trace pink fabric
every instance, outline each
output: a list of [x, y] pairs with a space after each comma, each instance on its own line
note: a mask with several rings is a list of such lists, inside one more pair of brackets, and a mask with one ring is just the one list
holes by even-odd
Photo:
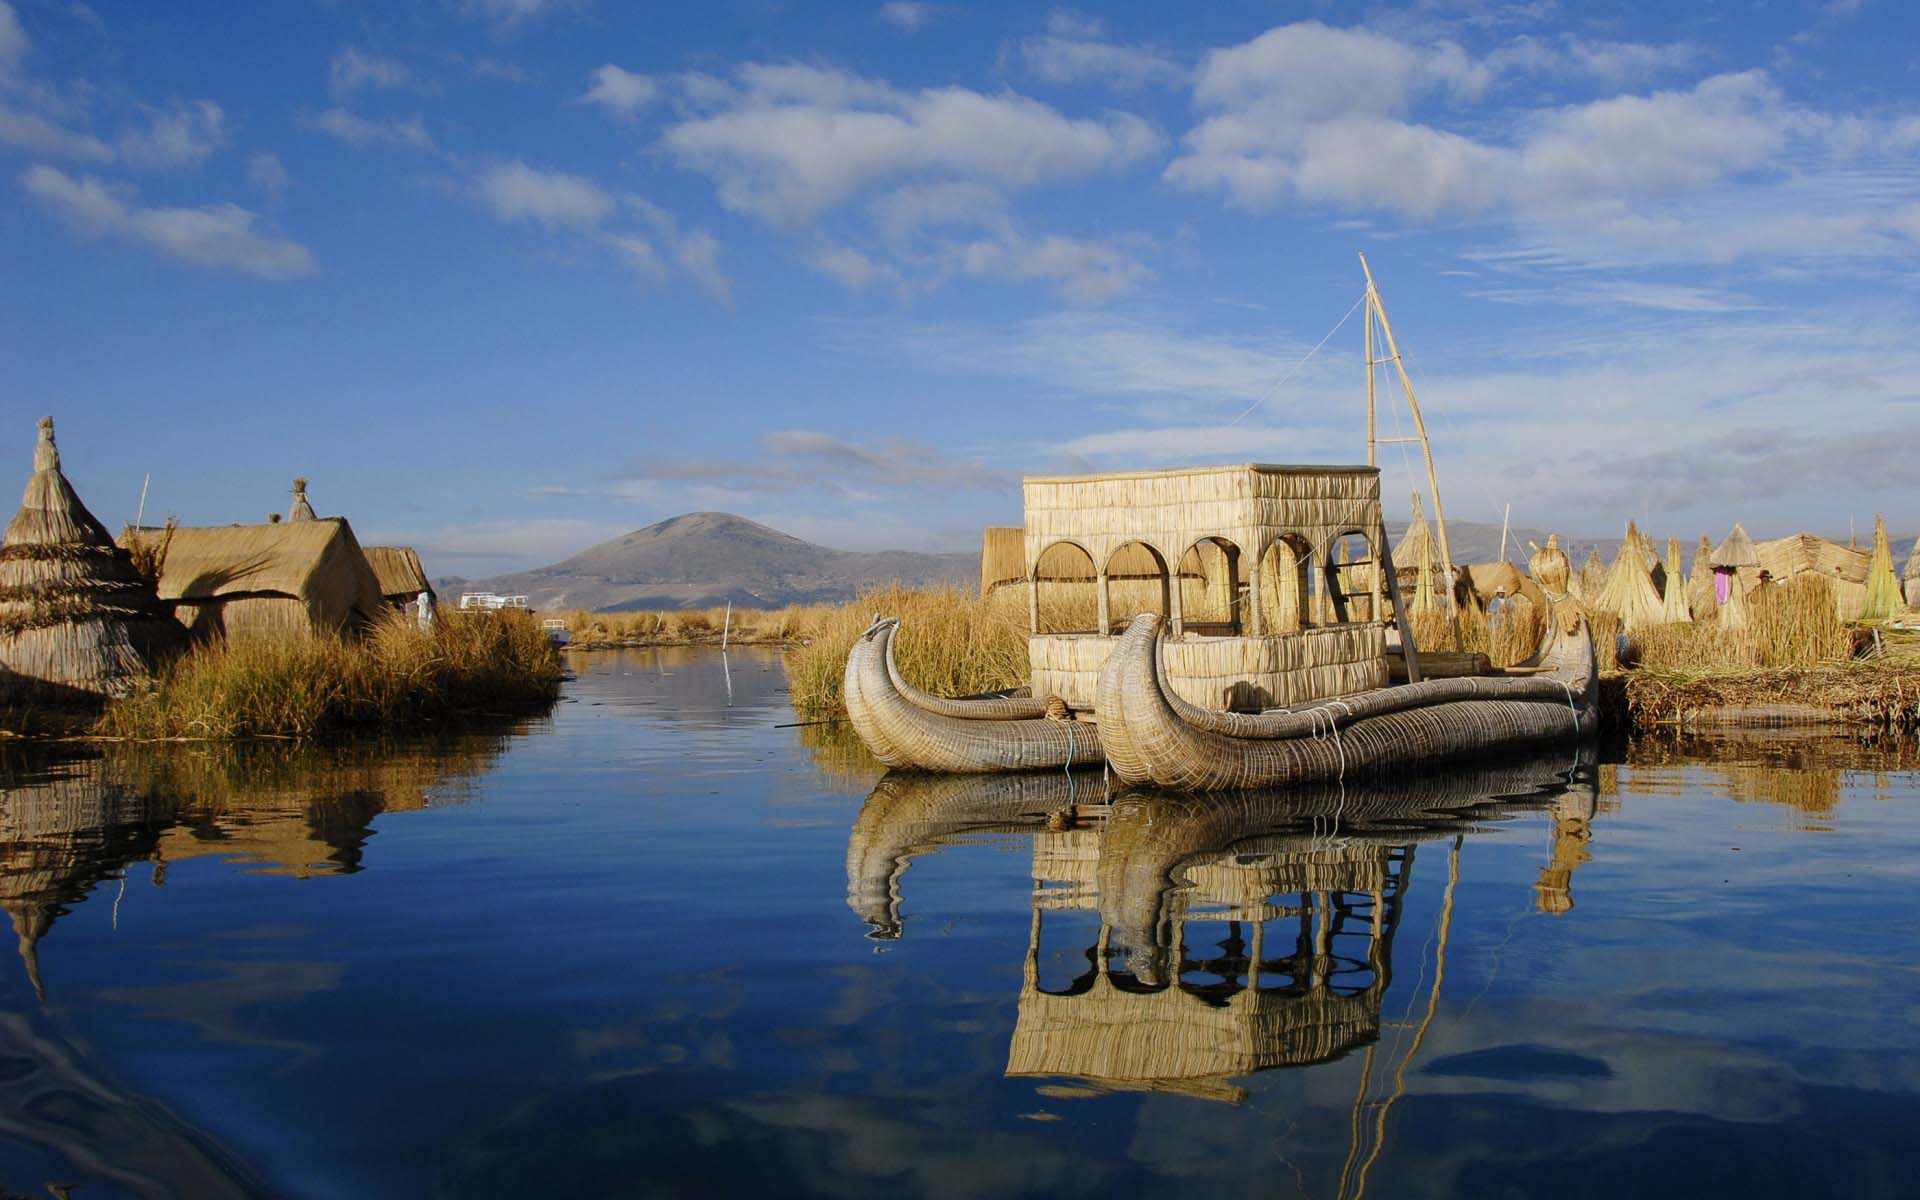
[[1724, 605], [1727, 601], [1730, 589], [1729, 584], [1731, 573], [1726, 571], [1715, 571], [1715, 587], [1717, 602]]

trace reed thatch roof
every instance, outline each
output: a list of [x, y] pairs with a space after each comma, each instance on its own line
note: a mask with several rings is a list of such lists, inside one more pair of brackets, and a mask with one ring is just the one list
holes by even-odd
[[1754, 543], [1737, 521], [1728, 535], [1712, 553], [1711, 562], [1715, 568], [1734, 569], [1761, 566]]
[[1758, 565], [1776, 579], [1786, 580], [1801, 574], [1814, 573], [1832, 581], [1836, 579], [1855, 584], [1865, 584], [1868, 572], [1869, 558], [1867, 553], [1809, 533], [1803, 532], [1757, 543], [1754, 547]]
[[147, 675], [156, 658], [180, 644], [179, 630], [159, 604], [152, 584], [137, 572], [129, 555], [86, 508], [62, 472], [51, 417], [41, 419], [32, 473], [19, 508], [0, 540], [0, 661], [10, 690], [28, 688], [110, 695], [122, 694]]
[[1687, 593], [1687, 585], [1681, 569], [1681, 554], [1678, 539], [1670, 537], [1668, 541], [1665, 575], [1664, 600], [1662, 619], [1666, 623], [1688, 623], [1692, 619]]
[[363, 546], [365, 558], [377, 581], [379, 591], [391, 603], [411, 603], [423, 592], [433, 595], [433, 590], [416, 552], [410, 547]]
[[[176, 528], [163, 563], [158, 588], [160, 599], [188, 609], [211, 610], [236, 602], [278, 601], [314, 627], [338, 630], [360, 625], [380, 615], [385, 601], [381, 586], [345, 518], [325, 518], [277, 524]], [[189, 624], [195, 624], [205, 612], [188, 612]]]
[[1627, 630], [1660, 623], [1663, 619], [1664, 601], [1644, 565], [1644, 554], [1635, 537], [1630, 536], [1623, 544], [1598, 595], [1586, 601], [1592, 608], [1616, 613]]

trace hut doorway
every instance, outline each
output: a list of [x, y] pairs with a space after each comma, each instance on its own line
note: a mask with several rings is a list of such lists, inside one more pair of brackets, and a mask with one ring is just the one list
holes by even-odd
[[1268, 634], [1298, 632], [1313, 625], [1312, 548], [1301, 536], [1286, 533], [1269, 545], [1260, 562], [1260, 609], [1261, 629]]
[[1242, 577], [1239, 548], [1225, 538], [1209, 537], [1196, 542], [1182, 557], [1178, 573], [1183, 624], [1187, 632], [1210, 636], [1243, 636], [1243, 592], [1246, 586]]
[[1060, 633], [1092, 633], [1097, 631], [1098, 598], [1096, 585], [1097, 574], [1092, 556], [1079, 545], [1069, 542], [1058, 542], [1043, 551], [1035, 564], [1032, 581], [1034, 596], [1033, 632], [1037, 634]]
[[1104, 595], [1108, 625], [1105, 632], [1112, 633], [1124, 629], [1134, 616], [1150, 612], [1177, 624], [1179, 614], [1166, 561], [1159, 551], [1147, 543], [1136, 541], [1120, 545], [1108, 560], [1104, 576]]

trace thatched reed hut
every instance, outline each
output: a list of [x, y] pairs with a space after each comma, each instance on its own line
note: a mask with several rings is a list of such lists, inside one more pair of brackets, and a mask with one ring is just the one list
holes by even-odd
[[178, 647], [181, 635], [156, 597], [153, 583], [138, 572], [129, 553], [117, 545], [102, 524], [88, 511], [62, 472], [51, 417], [41, 419], [32, 472], [19, 507], [0, 544], [0, 691], [59, 699], [122, 694], [147, 676], [156, 659]]
[[1578, 572], [1573, 575], [1569, 582], [1569, 591], [1584, 603], [1591, 605], [1599, 596], [1606, 586], [1608, 571], [1596, 547], [1591, 547]]
[[367, 546], [362, 550], [377, 582], [379, 591], [388, 604], [395, 607], [405, 607], [414, 603], [422, 592], [438, 600], [416, 552], [410, 547]]
[[1591, 608], [1619, 615], [1624, 628], [1631, 630], [1662, 623], [1665, 605], [1659, 590], [1646, 565], [1645, 551], [1632, 524], [1598, 595], [1585, 601]]
[[1900, 583], [1894, 572], [1891, 549], [1883, 517], [1876, 513], [1874, 536], [1861, 618], [1867, 620], [1886, 620], [1903, 602]]
[[1773, 580], [1785, 582], [1802, 575], [1813, 574], [1826, 580], [1834, 596], [1836, 613], [1843, 621], [1860, 617], [1866, 601], [1869, 556], [1865, 552], [1804, 532], [1755, 544], [1754, 550], [1759, 566]]
[[1027, 577], [1025, 562], [1025, 532], [1023, 527], [985, 527], [983, 534], [981, 561], [981, 593], [983, 597], [993, 594], [999, 588], [1025, 582]]
[[1686, 597], [1691, 611], [1696, 618], [1703, 619], [1713, 614], [1718, 609], [1713, 570], [1711, 565], [1712, 549], [1711, 542], [1706, 534], [1701, 534], [1688, 577]]
[[1689, 623], [1692, 619], [1687, 594], [1687, 585], [1681, 569], [1681, 555], [1678, 539], [1670, 537], [1668, 541], [1664, 588], [1663, 622], [1672, 624]]
[[163, 563], [158, 584], [159, 595], [193, 637], [307, 634], [320, 631], [345, 632], [362, 628], [382, 613], [385, 603], [380, 584], [345, 518], [326, 518], [276, 524], [176, 528]]
[[1750, 572], [1746, 585], [1751, 586], [1752, 575], [1762, 568], [1755, 545], [1740, 523], [1736, 522], [1730, 532], [1712, 552], [1710, 560], [1715, 573], [1715, 600], [1723, 606], [1744, 589], [1740, 585], [1740, 572]]

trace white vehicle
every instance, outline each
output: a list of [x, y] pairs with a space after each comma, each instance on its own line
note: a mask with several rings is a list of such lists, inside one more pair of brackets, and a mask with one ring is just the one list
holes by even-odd
[[471, 592], [460, 595], [459, 608], [463, 610], [489, 610], [514, 609], [525, 610], [530, 607], [527, 595], [503, 595], [491, 592]]

